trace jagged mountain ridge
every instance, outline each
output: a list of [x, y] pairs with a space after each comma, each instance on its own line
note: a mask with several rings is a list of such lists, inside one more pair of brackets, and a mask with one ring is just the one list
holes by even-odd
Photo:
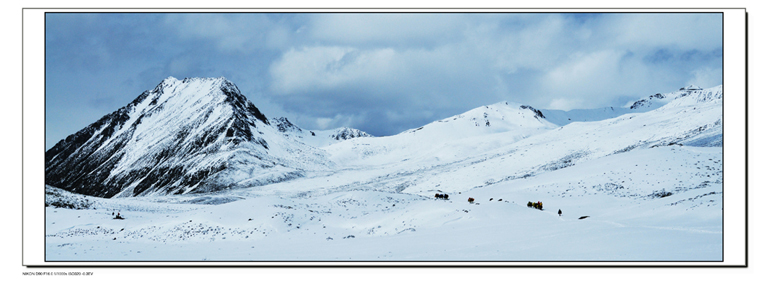
[[132, 102], [63, 140], [46, 152], [46, 183], [78, 193], [103, 197], [200, 192], [208, 192], [239, 187], [261, 185], [302, 176], [306, 170], [325, 169], [333, 166], [323, 151], [283, 136], [256, 107], [243, 96], [234, 84], [223, 78], [191, 78], [180, 80], [169, 77], [152, 90], [144, 92]]
[[344, 127], [326, 130], [304, 130], [290, 122], [287, 118], [283, 117], [271, 119], [271, 124], [287, 137], [311, 146], [319, 148], [324, 147], [343, 141], [355, 138], [366, 137], [374, 137], [371, 135], [358, 129]]

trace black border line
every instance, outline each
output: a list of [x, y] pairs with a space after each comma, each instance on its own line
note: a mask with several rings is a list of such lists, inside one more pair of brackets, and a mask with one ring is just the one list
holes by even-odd
[[[22, 111], [21, 120], [21, 139], [22, 143], [21, 146], [22, 150], [21, 169], [22, 174], [21, 181], [21, 194], [22, 198], [21, 211], [21, 232], [22, 250], [21, 254], [22, 260], [22, 264], [24, 264], [24, 201], [24, 136], [24, 81], [24, 32], [23, 28], [24, 24], [24, 11], [22, 8], [21, 13], [22, 24], [21, 41], [22, 52], [21, 81], [21, 95], [22, 93], [21, 102], [21, 113]], [[43, 217], [45, 220], [45, 215]]]
[[[196, 263], [225, 262], [259, 263], [259, 262], [278, 263], [383, 263], [387, 265], [240, 265], [226, 266], [198, 265], [145, 265], [105, 266], [97, 265], [88, 267], [231, 267], [562, 267], [566, 268], [575, 267], [748, 267], [748, 198], [745, 193], [745, 232], [745, 265], [739, 265], [566, 265], [562, 266], [554, 265], [428, 265], [428, 263], [543, 263], [551, 262], [560, 263], [601, 263], [605, 262], [624, 263], [647, 263], [682, 262], [711, 263], [724, 262], [724, 216], [725, 208], [721, 217], [722, 231], [722, 252], [720, 261], [668, 261], [664, 260], [640, 261], [502, 261], [356, 261], [241, 261], [236, 260], [214, 261], [136, 261], [155, 263]], [[688, 10], [733, 10], [743, 9], [745, 14], [745, 33], [748, 37], [748, 16], [745, 8], [22, 8], [22, 27], [23, 25], [23, 10], [55, 9], [60, 10], [96, 10], [100, 9], [109, 10], [121, 9], [140, 10], [158, 10], [162, 9], [179, 10], [226, 10], [249, 9], [255, 11], [239, 12], [85, 12], [89, 13], [148, 13], [201, 13], [260, 13], [255, 10], [368, 10], [379, 9], [392, 11], [370, 12], [338, 12], [345, 13], [462, 13], [457, 11], [445, 12], [439, 12], [443, 10], [497, 10], [497, 12], [466, 12], [475, 14], [492, 13], [552, 13], [575, 14], [592, 12], [514, 12], [513, 10], [629, 10], [635, 9], [650, 10], [656, 9], [667, 10], [683, 9]], [[720, 77], [724, 82], [725, 30], [724, 12], [684, 12], [651, 11], [647, 12], [600, 12], [606, 14], [651, 13], [664, 14], [687, 13], [721, 13], [722, 26], [721, 37], [723, 49], [721, 59], [721, 66], [723, 70]], [[23, 84], [22, 84], [22, 176], [23, 172]], [[26, 267], [83, 267], [78, 265], [32, 266]], [[131, 263], [135, 261], [89, 261], [103, 263]], [[47, 25], [47, 13], [74, 13], [72, 12], [44, 12], [44, 29]], [[424, 263], [424, 265], [389, 265], [389, 263]], [[48, 261], [44, 253], [45, 262], [65, 263], [72, 262], [89, 262], [87, 261]], [[418, 12], [393, 12], [398, 10], [431, 10]], [[297, 14], [308, 13], [333, 13], [331, 12], [308, 12], [284, 12]], [[745, 64], [748, 64], [748, 46], [745, 47]], [[22, 220], [23, 218], [23, 176], [22, 178]], [[47, 51], [47, 43], [44, 43], [44, 58]], [[748, 139], [746, 143], [745, 153], [748, 153]], [[23, 31], [22, 33], [22, 62], [23, 58]], [[22, 250], [23, 246], [23, 219], [22, 221]], [[748, 86], [748, 76], [745, 74], [745, 82]], [[744, 173], [748, 180], [748, 168]], [[745, 112], [745, 117], [748, 118], [748, 108]], [[48, 73], [44, 71], [44, 82]], [[280, 13], [271, 11], [261, 13]], [[23, 61], [22, 63], [22, 83], [23, 79]], [[748, 125], [745, 133], [748, 137]], [[44, 62], [44, 70], [48, 66]], [[726, 164], [723, 160], [723, 170]], [[723, 192], [723, 207], [725, 202]], [[46, 112], [43, 120], [47, 119]], [[723, 146], [723, 159], [725, 147]], [[744, 189], [747, 194], [749, 189]], [[744, 43], [748, 43], [747, 37]]]
[[[48, 45], [47, 42], [47, 13], [43, 13], [43, 27], [45, 31], [43, 33], [44, 47], [43, 45], [44, 67], [43, 66], [44, 72], [43, 76], [44, 80], [44, 93], [43, 97], [44, 105], [44, 128], [46, 129], [43, 134], [45, 139], [47, 136], [47, 68], [47, 49]], [[43, 249], [43, 259], [47, 264], [49, 261], [47, 258], [47, 239], [45, 239]], [[44, 214], [45, 221], [43, 226], [44, 232], [43, 237], [45, 238], [47, 231], [47, 214]], [[43, 201], [45, 201], [45, 191], [43, 194]], [[44, 171], [45, 169], [45, 162], [44, 164]], [[43, 177], [45, 178], [45, 173]], [[43, 209], [45, 210], [45, 205]], [[45, 159], [45, 156], [42, 157]], [[42, 188], [45, 189], [45, 186]]]
[[[111, 268], [175, 268], [179, 269], [184, 268], [204, 268], [208, 269], [217, 268], [391, 268], [461, 268], [465, 269], [470, 268], [745, 268], [745, 266], [735, 265], [565, 265], [561, 266], [555, 265], [441, 265], [428, 265], [423, 265], [221, 265], [217, 266], [211, 265], [122, 265], [35, 265], [25, 266], [29, 268], [100, 268], [104, 269]], [[216, 262], [214, 261], [205, 261], [208, 262]]]
[[749, 142], [748, 134], [749, 128], [748, 123], [749, 117], [748, 112], [749, 110], [748, 105], [748, 95], [749, 90], [748, 76], [749, 70], [748, 66], [749, 62], [748, 57], [749, 42], [748, 37], [748, 31], [749, 27], [748, 20], [748, 14], [745, 9], [744, 17], [745, 16], [745, 82], [745, 153], [745, 205], [744, 209], [745, 217], [745, 258], [744, 267], [748, 267], [749, 255], [748, 241], [749, 233], [748, 222], [749, 214], [748, 210], [749, 200], [748, 194], [749, 188], [748, 176], [749, 168], [749, 162], [748, 160], [749, 156], [748, 152]]
[[[256, 10], [394, 10], [491, 10], [500, 10], [500, 13], [513, 13], [512, 10], [713, 10], [717, 11], [724, 10], [736, 10], [740, 9], [747, 10], [743, 7], [718, 7], [696, 8], [677, 7], [661, 8], [627, 7], [629, 8], [616, 7], [614, 8], [607, 7], [595, 8], [537, 8], [533, 7], [521, 8], [515, 8], [471, 7], [467, 8], [455, 7], [444, 7], [440, 8], [428, 7], [399, 8], [377, 7], [362, 7], [358, 8], [348, 7], [331, 8], [327, 7], [288, 7], [284, 8], [276, 7], [263, 8], [255, 7], [231, 7], [225, 8], [207, 7], [184, 7], [180, 8], [168, 7], [146, 8], [116, 7], [107, 7], [103, 8], [93, 7], [74, 8], [70, 7], [35, 7], [31, 8], [21, 8], [32, 10], [38, 9], [47, 10], [53, 9], [62, 10], [114, 10], [118, 9], [133, 10], [254, 10], [250, 12], [240, 12], [243, 13], [256, 13]], [[570, 13], [568, 12], [547, 12], [550, 13]], [[116, 12], [119, 13], [133, 13], [131, 12]], [[157, 12], [160, 13], [174, 13], [172, 12]], [[379, 12], [382, 13], [392, 13], [390, 12]], [[301, 12], [291, 12], [295, 14]], [[356, 12], [346, 12], [349, 13], [358, 13]], [[624, 13], [622, 12], [613, 12], [616, 13]]]
[[725, 182], [725, 150], [726, 146], [725, 129], [726, 128], [725, 111], [726, 98], [724, 94], [726, 86], [725, 81], [725, 17], [723, 12], [721, 15], [721, 48], [722, 46], [721, 55], [721, 78], [723, 95], [721, 108], [722, 132], [722, 138], [723, 140], [721, 154], [722, 189], [721, 200], [722, 204], [721, 215], [721, 261], [724, 261], [725, 255], [725, 205], [726, 203], [725, 198], [726, 194], [724, 188], [726, 187]]

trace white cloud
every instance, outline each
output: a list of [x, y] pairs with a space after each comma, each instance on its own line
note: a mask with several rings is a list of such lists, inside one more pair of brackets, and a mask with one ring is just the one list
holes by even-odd
[[596, 99], [601, 100], [612, 91], [618, 90], [617, 87], [623, 87], [619, 81], [622, 78], [619, 70], [622, 54], [615, 51], [607, 50], [585, 54], [573, 54], [569, 60], [558, 66], [547, 73], [542, 80], [542, 90], [547, 91], [542, 94], [557, 98], [554, 100], [563, 100], [562, 97], [577, 96], [585, 97], [589, 100], [588, 104], [592, 104]]
[[[564, 109], [611, 106], [618, 97], [639, 96], [675, 89], [688, 80], [705, 80], [720, 73], [719, 68], [710, 66], [711, 62], [650, 61], [645, 59], [661, 49], [668, 48], [677, 54], [688, 52], [708, 54], [720, 47], [718, 26], [720, 18], [709, 15], [663, 14], [610, 14], [579, 16], [561, 14], [461, 15], [404, 14], [372, 15], [368, 14], [323, 14], [314, 16], [300, 29], [321, 42], [290, 49], [270, 65], [271, 87], [273, 94], [301, 96], [347, 101], [362, 97], [383, 102], [413, 117], [416, 110], [440, 116], [440, 109], [470, 108], [505, 100]], [[709, 67], [695, 73], [686, 67], [702, 68]], [[397, 117], [387, 114], [385, 118], [396, 122]], [[343, 107], [329, 102], [331, 107]]]
[[495, 62], [494, 66], [510, 72], [515, 72], [519, 69], [546, 69], [560, 63], [562, 59], [575, 49], [561, 48], [567, 46], [575, 47], [572, 41], [576, 40], [573, 36], [579, 30], [568, 24], [561, 15], [550, 15], [525, 24], [522, 28], [516, 28], [512, 30], [508, 27], [497, 27], [487, 32], [479, 32], [472, 41], [486, 41], [485, 45], [479, 52], [485, 51], [492, 55]]
[[[697, 73], [683, 69], [682, 74], [669, 75], [669, 70], [650, 70], [641, 58], [661, 48], [710, 52], [720, 47], [720, 14], [603, 14], [578, 21], [573, 15], [557, 14], [311, 14], [296, 22], [277, 21], [261, 14], [247, 16], [220, 14], [190, 16], [186, 14], [169, 15], [166, 21], [180, 27], [179, 32], [183, 37], [211, 39], [223, 51], [252, 52], [256, 47], [277, 50], [284, 46], [292, 46], [268, 66], [270, 90], [275, 94], [307, 95], [311, 92], [330, 93], [335, 90], [358, 88], [362, 95], [392, 95], [392, 99], [420, 95], [448, 107], [448, 101], [436, 99], [449, 94], [460, 104], [471, 100], [459, 91], [473, 91], [472, 96], [491, 103], [490, 98], [546, 103], [566, 95], [585, 95], [591, 98], [584, 103], [596, 106], [605, 106], [617, 92], [616, 87], [643, 87], [663, 81], [667, 86], [689, 74], [683, 81], [705, 79], [701, 69]], [[512, 85], [505, 77], [536, 74], [523, 85]], [[711, 72], [718, 72], [720, 68], [708, 66]], [[666, 78], [653, 73], [666, 73]]]
[[457, 104], [494, 103], [504, 99], [499, 91], [507, 89], [488, 66], [488, 60], [479, 58], [477, 54], [461, 45], [445, 45], [437, 48], [427, 49], [422, 48], [414, 49], [374, 48], [364, 49], [336, 46], [315, 46], [289, 50], [270, 66], [271, 87], [272, 94], [278, 96], [304, 96], [308, 98], [343, 101], [353, 99], [370, 101], [358, 106], [394, 106], [414, 110], [422, 110], [451, 107], [455, 108]]
[[374, 13], [353, 14], [330, 13], [332, 14], [313, 14], [309, 31], [314, 38], [342, 44], [376, 43], [390, 45], [401, 43], [433, 44], [437, 42], [442, 42], [451, 36], [455, 35], [457, 30], [464, 24], [465, 16], [461, 14], [431, 14], [385, 13], [378, 14]]
[[287, 42], [288, 28], [272, 21], [264, 14], [215, 14], [167, 14], [164, 23], [176, 31], [181, 38], [205, 40], [212, 43], [223, 52], [249, 52], [259, 48], [283, 48]]
[[722, 29], [721, 14], [715, 13], [709, 14], [699, 13], [693, 14], [673, 13], [657, 14], [609, 14], [605, 16], [603, 21], [597, 21], [592, 28], [604, 34], [603, 40], [613, 44], [617, 47], [630, 48], [634, 50], [664, 47], [672, 47], [682, 49], [694, 49], [711, 50], [722, 47]]
[[392, 63], [395, 53], [393, 49], [381, 49], [361, 51], [354, 48], [333, 46], [329, 47], [323, 46], [319, 47], [305, 47], [298, 50], [292, 49], [287, 52], [276, 62], [271, 65], [270, 72], [273, 80], [272, 89], [279, 94], [284, 94], [314, 90], [321, 90], [346, 86], [355, 83], [376, 83], [392, 75]]
[[333, 121], [333, 119], [331, 118], [316, 118], [316, 125], [318, 129], [323, 130], [328, 129]]
[[663, 81], [675, 75], [667, 70], [654, 69], [643, 62], [643, 58], [630, 52], [620, 52], [613, 50], [603, 50], [590, 53], [576, 54], [570, 57], [568, 61], [546, 73], [542, 78], [540, 88], [544, 92], [538, 102], [545, 104], [548, 100], [551, 107], [558, 107], [559, 109], [594, 108], [614, 105], [616, 97], [639, 97], [658, 92], [673, 91], [675, 87], [680, 87], [681, 81]]
[[320, 117], [315, 119], [315, 123], [317, 127], [317, 129], [321, 130], [337, 128], [342, 127], [347, 127], [354, 128], [361, 124], [363, 119], [358, 115], [353, 115], [337, 114], [332, 117]]

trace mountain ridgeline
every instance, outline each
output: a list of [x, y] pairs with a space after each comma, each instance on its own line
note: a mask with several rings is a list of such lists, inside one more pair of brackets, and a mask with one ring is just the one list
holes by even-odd
[[[130, 103], [60, 141], [45, 153], [45, 183], [75, 193], [107, 198], [215, 192], [225, 190], [261, 186], [340, 171], [358, 167], [386, 166], [412, 161], [437, 167], [487, 153], [525, 139], [537, 144], [564, 134], [579, 135], [583, 128], [609, 128], [622, 134], [622, 147], [609, 152], [625, 152], [635, 148], [674, 145], [722, 147], [722, 111], [717, 111], [722, 105], [722, 86], [705, 89], [691, 86], [669, 93], [658, 93], [620, 107], [565, 111], [540, 109], [510, 102], [502, 102], [481, 107], [391, 136], [373, 138], [365, 132], [350, 128], [311, 131], [299, 128], [284, 117], [269, 119], [243, 95], [233, 83], [223, 78], [188, 78], [181, 80], [169, 77], [152, 90], [143, 93]], [[570, 145], [574, 150], [566, 156], [600, 155], [587, 143]], [[658, 133], [649, 127], [656, 124], [669, 133], [652, 135], [650, 139], [637, 135], [647, 130]], [[707, 116], [674, 127], [678, 120], [694, 114]], [[533, 167], [563, 166], [558, 163], [537, 165]], [[600, 123], [569, 125], [575, 122], [594, 122]]]

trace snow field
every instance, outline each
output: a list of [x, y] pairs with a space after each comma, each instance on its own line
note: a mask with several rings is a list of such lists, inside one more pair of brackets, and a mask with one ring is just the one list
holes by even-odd
[[[216, 176], [245, 188], [202, 194], [165, 195], [159, 192], [145, 197], [104, 199], [71, 194], [51, 187], [46, 212], [46, 260], [57, 261], [436, 261], [718, 261], [722, 259], [723, 216], [722, 101], [721, 90], [679, 91], [648, 104], [654, 109], [591, 122], [570, 121], [559, 127], [535, 116], [535, 111], [504, 102], [484, 107], [393, 136], [373, 138], [354, 138], [317, 149], [288, 139], [269, 146], [281, 148], [291, 166], [272, 165], [266, 172], [249, 162], [264, 155], [249, 153], [248, 148], [233, 149], [214, 159], [240, 163], [239, 167]], [[527, 207], [527, 202], [543, 201], [543, 211]], [[112, 220], [111, 211], [121, 211], [126, 220]], [[435, 193], [448, 193], [449, 200], [435, 199]], [[578, 112], [581, 118], [590, 120], [590, 112]], [[298, 174], [291, 178], [282, 178], [295, 169]], [[280, 136], [276, 129], [263, 134]], [[68, 209], [55, 206], [82, 207], [86, 209]]]
[[[127, 220], [110, 220], [107, 208], [102, 212], [47, 208], [49, 221], [70, 228], [50, 229], [47, 243], [49, 260], [155, 260], [185, 261], [189, 260], [280, 261], [488, 261], [719, 260], [722, 254], [721, 184], [675, 188], [675, 177], [705, 176], [704, 171], [689, 167], [668, 172], [680, 162], [656, 166], [663, 159], [691, 162], [717, 161], [717, 148], [684, 148], [665, 147], [623, 153], [528, 178], [500, 183], [451, 194], [449, 201], [426, 196], [376, 191], [346, 191], [317, 196], [263, 195], [218, 205], [168, 204], [189, 207], [172, 212], [158, 210], [124, 213]], [[674, 194], [661, 198], [648, 197], [663, 184]], [[526, 201], [543, 201], [544, 211], [525, 207]], [[64, 220], [82, 212], [90, 214], [78, 224]], [[142, 202], [126, 199], [104, 199], [125, 206]], [[625, 178], [624, 188], [606, 189], [604, 183], [620, 182]], [[622, 154], [635, 162], [620, 166]], [[112, 240], [116, 235], [128, 231], [131, 235]], [[465, 199], [472, 196], [478, 204], [469, 204]], [[657, 178], [662, 184], [645, 183]], [[557, 209], [563, 209], [563, 217], [557, 216]], [[632, 169], [636, 165], [648, 169]], [[74, 241], [64, 234], [76, 236]], [[72, 233], [81, 229], [89, 232]], [[633, 185], [626, 182], [633, 177]]]

